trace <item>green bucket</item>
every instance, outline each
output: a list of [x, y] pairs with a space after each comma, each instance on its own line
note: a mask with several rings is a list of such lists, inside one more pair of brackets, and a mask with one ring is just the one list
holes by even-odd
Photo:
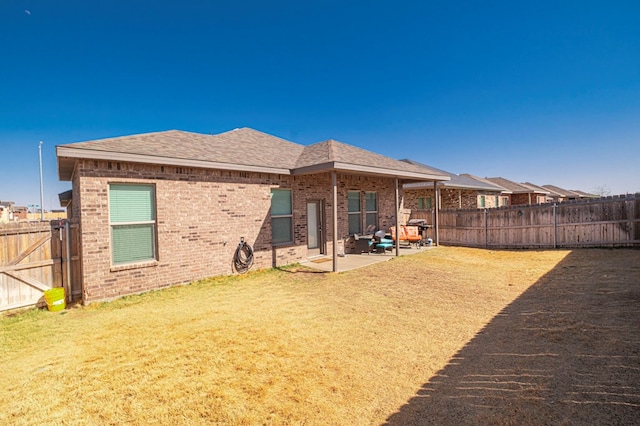
[[44, 292], [44, 297], [49, 311], [54, 312], [64, 310], [66, 306], [65, 297], [65, 293], [64, 288], [61, 287], [57, 288], [53, 288], [49, 289]]

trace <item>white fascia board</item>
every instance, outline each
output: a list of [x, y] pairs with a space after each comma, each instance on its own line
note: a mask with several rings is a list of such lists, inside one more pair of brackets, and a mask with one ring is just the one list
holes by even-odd
[[238, 164], [213, 162], [193, 159], [187, 159], [145, 155], [105, 151], [82, 149], [60, 146], [57, 149], [57, 156], [80, 159], [88, 159], [112, 161], [130, 162], [187, 167], [193, 167], [209, 169], [251, 172], [289, 175], [291, 173], [290, 169]]
[[[445, 189], [468, 189], [480, 191], [499, 192], [504, 191], [500, 188], [478, 187], [478, 186], [459, 184], [455, 185], [451, 185], [445, 182], [441, 185]], [[425, 182], [419, 182], [417, 183], [408, 183], [403, 185], [404, 189], [431, 188], [433, 186]]]

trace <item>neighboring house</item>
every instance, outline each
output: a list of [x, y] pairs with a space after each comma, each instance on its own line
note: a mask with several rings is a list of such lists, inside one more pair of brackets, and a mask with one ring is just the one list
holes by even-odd
[[248, 128], [243, 128], [215, 135], [198, 134], [176, 130], [113, 138], [56, 146], [60, 180], [72, 182], [71, 197], [62, 196], [71, 212], [71, 220], [79, 225], [83, 302], [102, 300], [231, 273], [234, 255], [241, 238], [254, 247], [254, 268], [268, 268], [299, 262], [318, 255], [332, 254], [336, 271], [336, 257], [341, 244], [352, 244], [352, 237], [368, 228], [385, 229], [397, 224], [398, 211], [402, 206], [402, 184], [419, 181], [434, 182], [448, 180], [447, 176], [333, 140], [304, 146]]
[[588, 194], [584, 192], [575, 190], [568, 190], [552, 185], [543, 185], [544, 188], [551, 192], [554, 199], [553, 201], [561, 202], [564, 201], [578, 200], [588, 198], [598, 198], [598, 195]]
[[[406, 159], [402, 161], [424, 168], [431, 173], [437, 173], [451, 177], [449, 181], [438, 182], [439, 202], [440, 209], [467, 209], [491, 207], [506, 205], [508, 198], [501, 195], [504, 189], [492, 183], [478, 180], [468, 175], [458, 175], [411, 160]], [[433, 184], [426, 182], [404, 183], [404, 207], [413, 211], [430, 211], [435, 208]]]
[[[557, 194], [550, 190], [541, 186], [539, 186], [529, 182], [525, 182], [520, 184], [532, 190], [537, 192], [537, 194], [545, 194], [544, 200], [539, 203], [548, 203], [552, 202], [557, 201]], [[542, 197], [539, 197], [539, 200], [542, 200]]]
[[541, 204], [547, 202], [547, 198], [549, 194], [549, 190], [543, 190], [531, 187], [518, 183], [509, 180], [501, 177], [494, 177], [485, 179], [506, 189], [511, 192], [509, 205], [524, 205]]
[[500, 192], [492, 196], [489, 196], [485, 194], [478, 194], [478, 208], [496, 208], [511, 205], [511, 200], [512, 190], [491, 181], [487, 178], [483, 178], [468, 174], [461, 174], [460, 176], [468, 178], [486, 185], [490, 185], [498, 189]]
[[601, 198], [601, 196], [600, 195], [588, 193], [580, 190], [574, 190], [576, 189], [570, 191], [575, 194], [580, 198], [578, 199], [592, 199]]
[[14, 220], [28, 220], [28, 211], [29, 211], [28, 207], [24, 206], [17, 206], [13, 205], [12, 208]]
[[10, 220], [9, 216], [9, 212], [10, 204], [5, 201], [0, 201], [0, 223], [8, 223]]
[[12, 207], [14, 203], [10, 201], [0, 201], [0, 223], [7, 223], [11, 221], [13, 221], [13, 214]]

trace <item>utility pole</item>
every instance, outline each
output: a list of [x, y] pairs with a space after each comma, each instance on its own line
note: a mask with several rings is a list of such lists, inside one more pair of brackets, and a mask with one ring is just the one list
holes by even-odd
[[39, 143], [39, 158], [40, 180], [40, 201], [41, 217], [41, 221], [45, 221], [44, 208], [44, 201], [43, 182], [42, 161], [42, 146], [43, 142], [41, 140]]

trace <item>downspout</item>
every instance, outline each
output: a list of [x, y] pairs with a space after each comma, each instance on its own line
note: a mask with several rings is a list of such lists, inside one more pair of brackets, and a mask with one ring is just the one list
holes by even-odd
[[337, 219], [337, 172], [334, 170], [331, 175], [332, 179], [332, 185], [333, 207], [332, 206], [333, 214], [333, 272], [338, 272], [337, 260], [338, 256], [337, 237], [338, 230]]
[[395, 224], [396, 234], [395, 251], [395, 255], [399, 257], [399, 239], [400, 235], [399, 222], [399, 187], [398, 178], [395, 178]]
[[440, 198], [439, 190], [437, 185], [437, 181], [434, 181], [434, 200], [435, 204], [434, 215], [434, 229], [435, 245], [439, 247], [439, 211], [440, 205], [439, 196]]

